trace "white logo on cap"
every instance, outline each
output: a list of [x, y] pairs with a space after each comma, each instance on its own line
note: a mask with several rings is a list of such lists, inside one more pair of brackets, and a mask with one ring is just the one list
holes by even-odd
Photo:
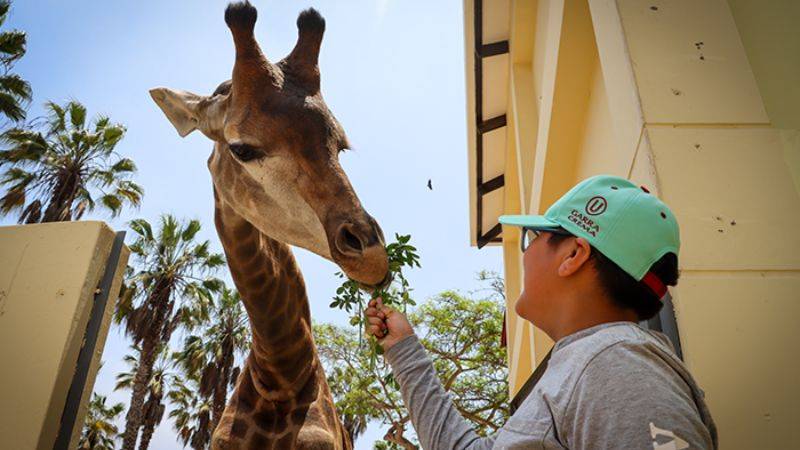
[[585, 208], [586, 212], [590, 215], [597, 215], [601, 214], [606, 211], [607, 205], [607, 201], [601, 196], [595, 196], [590, 199], [587, 203]]

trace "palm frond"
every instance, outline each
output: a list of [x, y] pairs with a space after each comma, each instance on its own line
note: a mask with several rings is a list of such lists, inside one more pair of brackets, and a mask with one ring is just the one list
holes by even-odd
[[22, 57], [26, 51], [26, 33], [23, 31], [15, 30], [11, 30], [0, 33], [0, 59], [3, 63], [8, 64]]
[[15, 128], [11, 128], [0, 135], [0, 141], [10, 145], [10, 149], [0, 151], [0, 166], [7, 164], [13, 164], [23, 162], [37, 162], [42, 160], [49, 149], [49, 145], [40, 133], [34, 131]]
[[136, 219], [129, 222], [129, 227], [137, 234], [142, 238], [151, 241], [154, 239], [151, 225], [144, 219]]
[[186, 224], [181, 233], [181, 239], [186, 242], [193, 240], [195, 236], [200, 229], [201, 225], [199, 220], [191, 220]]
[[26, 101], [30, 100], [32, 94], [30, 84], [18, 75], [14, 74], [7, 74], [0, 77], [0, 91], [6, 92], [14, 96], [19, 100]]
[[45, 108], [48, 112], [49, 116], [49, 126], [51, 134], [55, 134], [66, 130], [66, 112], [64, 108], [57, 104], [51, 101], [45, 102]]
[[103, 127], [102, 132], [103, 146], [109, 149], [113, 149], [120, 140], [121, 140], [125, 133], [126, 129], [121, 125], [107, 125]]
[[24, 189], [9, 189], [6, 193], [0, 200], [0, 212], [4, 213], [8, 213], [23, 207], [26, 201], [26, 195]]
[[87, 113], [86, 107], [79, 102], [75, 101], [70, 101], [67, 105], [67, 109], [70, 119], [72, 126], [77, 129], [83, 129], [85, 124]]
[[36, 199], [29, 204], [21, 213], [19, 219], [19, 223], [26, 223], [30, 224], [39, 222], [42, 216], [42, 204], [40, 200]]
[[23, 108], [18, 97], [10, 93], [0, 91], [0, 114], [3, 114], [11, 120], [17, 122], [25, 118], [26, 112]]
[[122, 200], [118, 197], [112, 194], [106, 194], [99, 199], [101, 204], [112, 212], [112, 217], [116, 217], [119, 213], [121, 209], [122, 205]]
[[127, 158], [121, 158], [114, 164], [110, 167], [109, 171], [113, 173], [126, 173], [135, 172], [137, 169], [135, 163], [131, 159]]
[[7, 20], [9, 9], [10, 11], [11, 4], [10, 0], [0, 0], [0, 26], [4, 25], [6, 18]]

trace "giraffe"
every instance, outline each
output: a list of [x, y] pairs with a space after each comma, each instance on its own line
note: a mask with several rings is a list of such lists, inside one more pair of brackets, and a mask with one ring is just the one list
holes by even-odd
[[235, 285], [240, 293], [252, 326], [252, 346], [232, 395], [223, 412], [214, 412], [220, 420], [212, 436], [212, 449], [268, 448], [277, 449], [351, 449], [350, 442], [339, 420], [313, 340], [308, 302], [304, 280], [289, 245], [299, 246], [336, 263], [346, 275], [370, 290], [388, 283], [389, 273], [383, 234], [377, 222], [366, 213], [339, 163], [339, 152], [349, 147], [345, 133], [321, 96], [318, 55], [326, 23], [314, 8], [301, 12], [297, 20], [299, 35], [294, 49], [281, 61], [271, 64], [262, 53], [254, 36], [257, 9], [247, 2], [229, 3], [224, 17], [233, 37], [236, 55], [231, 79], [222, 83], [210, 97], [166, 88], [154, 88], [149, 93], [182, 138], [197, 129], [215, 143], [208, 164], [214, 188], [215, 223]]

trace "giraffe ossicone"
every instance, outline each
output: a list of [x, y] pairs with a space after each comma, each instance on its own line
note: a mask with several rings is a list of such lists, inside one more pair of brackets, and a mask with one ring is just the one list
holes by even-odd
[[229, 3], [224, 18], [232, 34], [236, 51], [232, 77], [207, 96], [166, 88], [151, 89], [150, 94], [182, 138], [197, 129], [215, 143], [208, 164], [214, 188], [215, 222], [235, 285], [240, 293], [249, 316], [253, 333], [252, 348], [233, 394], [224, 411], [216, 413], [212, 419], [217, 424], [212, 440], [212, 449], [253, 448], [350, 448], [350, 442], [336, 413], [329, 388], [313, 342], [310, 314], [304, 281], [289, 245], [302, 247], [336, 263], [347, 276], [370, 288], [387, 282], [389, 273], [383, 233], [375, 220], [365, 211], [338, 161], [340, 151], [350, 147], [343, 129], [326, 105], [321, 93], [318, 57], [326, 22], [313, 8], [298, 15], [298, 41], [288, 56], [273, 64], [262, 53], [253, 34], [258, 12], [249, 2]]

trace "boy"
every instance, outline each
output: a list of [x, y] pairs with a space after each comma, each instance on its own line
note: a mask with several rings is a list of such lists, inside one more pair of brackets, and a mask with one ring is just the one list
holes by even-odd
[[501, 224], [522, 227], [524, 289], [515, 305], [516, 313], [548, 334], [555, 342], [546, 371], [533, 390], [499, 432], [487, 438], [479, 437], [459, 414], [439, 382], [431, 362], [403, 314], [381, 304], [380, 298], [371, 301], [366, 313], [368, 322], [367, 333], [377, 336], [397, 381], [423, 449], [564, 449], [656, 449], [717, 448], [716, 428], [703, 398], [703, 394], [665, 336], [637, 325], [659, 313], [668, 286], [678, 284], [679, 225], [668, 207], [648, 191], [622, 178], [603, 175], [592, 177], [576, 185], [541, 216], [500, 216]]

